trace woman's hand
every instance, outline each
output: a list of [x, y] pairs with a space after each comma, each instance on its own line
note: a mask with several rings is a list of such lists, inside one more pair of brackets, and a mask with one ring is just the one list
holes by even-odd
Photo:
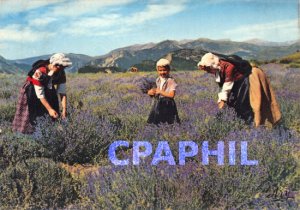
[[158, 87], [156, 90], [156, 94], [161, 94], [161, 91]]
[[170, 98], [174, 98], [175, 94], [175, 90], [173, 90], [168, 92], [161, 90], [160, 91], [157, 87], [156, 92], [156, 94], [160, 94], [162, 96]]
[[220, 101], [218, 104], [218, 108], [221, 109], [223, 109], [225, 105], [225, 101]]
[[151, 89], [148, 91], [148, 95], [153, 96], [157, 93], [156, 90], [157, 89]]
[[53, 109], [49, 109], [49, 111], [48, 111], [50, 116], [54, 118], [58, 118], [58, 113]]

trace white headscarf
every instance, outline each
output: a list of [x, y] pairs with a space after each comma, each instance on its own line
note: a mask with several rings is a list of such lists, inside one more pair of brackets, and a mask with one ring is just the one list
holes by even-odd
[[219, 57], [211, 53], [206, 53], [201, 59], [201, 60], [197, 65], [198, 67], [201, 66], [211, 67], [217, 69], [219, 68], [219, 61], [220, 61]]
[[158, 60], [156, 64], [156, 67], [161, 66], [170, 66], [170, 61], [166, 59], [162, 58], [163, 59]]
[[50, 64], [55, 65], [63, 65], [61, 66], [67, 67], [72, 65], [72, 63], [69, 58], [66, 57], [65, 54], [61, 53], [57, 53], [53, 55], [50, 58]]

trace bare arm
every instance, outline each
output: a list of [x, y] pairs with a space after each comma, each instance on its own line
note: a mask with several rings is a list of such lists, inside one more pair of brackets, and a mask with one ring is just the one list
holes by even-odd
[[54, 118], [57, 118], [58, 116], [57, 112], [52, 108], [48, 102], [45, 97], [44, 91], [44, 87], [42, 86], [40, 86], [34, 85], [36, 96], [37, 94], [37, 99], [38, 97], [45, 108], [46, 108], [50, 116]]
[[62, 107], [62, 118], [66, 118], [67, 114], [67, 98], [66, 94], [60, 94], [61, 101]]
[[169, 92], [164, 91], [157, 89], [156, 92], [156, 94], [159, 94], [165, 97], [172, 98], [176, 97], [175, 96], [175, 90], [173, 90]]
[[150, 96], [154, 96], [156, 93], [156, 89], [154, 88], [149, 90], [148, 90], [147, 94]]
[[57, 118], [58, 116], [57, 112], [53, 109], [45, 98], [40, 98], [40, 100], [43, 105], [47, 110], [50, 116], [54, 118]]

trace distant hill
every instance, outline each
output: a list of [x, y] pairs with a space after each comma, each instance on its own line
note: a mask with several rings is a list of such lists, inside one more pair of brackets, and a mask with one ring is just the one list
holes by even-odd
[[79, 69], [84, 66], [92, 60], [95, 58], [93, 57], [81, 54], [76, 54], [70, 53], [66, 55], [71, 59], [72, 63], [72, 65], [71, 67], [66, 69], [67, 72], [74, 73], [78, 71], [78, 69]]
[[258, 39], [252, 39], [244, 41], [243, 42], [257, 45], [262, 46], [288, 46], [293, 44], [297, 42], [298, 41], [294, 41], [278, 42], [272, 42], [264, 40]]
[[85, 66], [80, 68], [79, 68], [77, 72], [80, 73], [96, 73], [100, 72], [105, 73], [110, 73], [121, 72], [121, 70], [117, 67], [101, 67], [89, 66]]
[[24, 69], [10, 61], [1, 56], [0, 57], [0, 73], [8, 73], [8, 74], [23, 73], [24, 71]]
[[[77, 70], [84, 66], [93, 59], [94, 59], [93, 57], [81, 54], [76, 54], [70, 53], [65, 55], [68, 57], [69, 57], [72, 62], [72, 66], [68, 68], [66, 68], [66, 72], [74, 73], [78, 71]], [[51, 56], [51, 54], [47, 55], [45, 55], [27, 58], [23, 59], [19, 59], [11, 61], [12, 62], [21, 67], [23, 65], [24, 70], [28, 65], [29, 67], [28, 71], [29, 70], [34, 62], [41, 59], [44, 60], [49, 59]]]
[[197, 70], [197, 64], [201, 59], [201, 58], [207, 51], [202, 50], [198, 48], [199, 49], [183, 49], [175, 51], [166, 55], [165, 58], [166, 58], [172, 61], [172, 68], [176, 70]]
[[285, 55], [293, 53], [300, 49], [300, 43], [298, 42], [276, 44], [271, 42], [267, 43], [262, 41], [258, 45], [258, 39], [256, 44], [241, 42], [235, 42], [228, 40], [195, 39], [197, 40], [186, 40], [182, 41], [166, 40], [156, 44], [152, 43], [140, 45], [134, 45], [122, 48], [116, 49], [105, 55], [98, 57], [87, 64], [88, 66], [92, 66], [100, 68], [117, 66], [119, 69], [126, 70], [133, 66], [141, 69], [147, 71], [150, 69], [149, 63], [155, 63], [158, 59], [167, 55], [168, 54], [172, 54], [173, 58], [172, 65], [175, 69], [187, 70], [196, 69], [196, 64], [201, 58], [204, 52], [214, 52], [224, 54], [235, 54], [250, 60], [266, 60], [277, 59]]
[[[205, 52], [214, 52], [224, 54], [235, 54], [249, 60], [267, 61], [279, 59], [285, 56], [296, 52], [300, 50], [300, 41], [278, 43], [255, 39], [242, 42], [236, 42], [228, 40], [214, 40], [202, 38], [201, 39], [177, 41], [175, 40], [167, 40], [157, 43], [138, 44], [116, 49], [104, 55], [93, 57], [87, 55], [70, 53], [66, 55], [73, 61], [73, 66], [65, 70], [68, 72], [78, 72], [82, 73], [89, 72], [105, 72], [105, 70], [110, 69], [114, 72], [125, 71], [134, 66], [143, 71], [150, 71], [155, 69], [155, 62], [162, 57], [171, 56], [173, 68], [179, 70], [191, 70], [196, 69], [196, 65], [199, 61]], [[34, 61], [41, 59], [47, 59], [52, 55], [43, 55], [40, 56], [10, 61], [1, 61], [0, 71], [13, 73], [20, 71], [28, 71]]]
[[50, 59], [48, 58], [52, 55], [48, 54], [49, 55], [44, 55], [32, 57], [21, 59], [12, 60], [10, 61], [18, 64], [25, 64], [31, 66], [32, 66], [33, 63], [38, 60], [43, 60]]
[[100, 67], [110, 67], [114, 66], [119, 68], [125, 71], [134, 64], [138, 64], [145, 60], [157, 60], [162, 56], [168, 53], [176, 50], [181, 49], [180, 45], [175, 41], [166, 40], [157, 44], [152, 44], [152, 43], [144, 45], [139, 45], [141, 46], [140, 50], [136, 45], [117, 49], [112, 51], [106, 55], [100, 57], [91, 61], [88, 65]]
[[277, 60], [278, 63], [285, 64], [289, 66], [289, 67], [296, 68], [300, 68], [300, 52], [296, 52], [296, 53], [291, 54], [283, 57]]
[[156, 62], [152, 60], [144, 60], [140, 63], [139, 63], [132, 65], [132, 66], [137, 68], [139, 71], [154, 71], [155, 69]]

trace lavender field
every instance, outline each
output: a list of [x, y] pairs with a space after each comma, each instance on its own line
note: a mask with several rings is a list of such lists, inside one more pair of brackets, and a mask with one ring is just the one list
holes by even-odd
[[[35, 133], [30, 136], [13, 133], [11, 129], [19, 90], [25, 79], [25, 75], [0, 75], [0, 209], [22, 208], [29, 209], [180, 209], [299, 209], [300, 161], [299, 143], [300, 135], [300, 69], [288, 68], [278, 64], [266, 64], [262, 66], [270, 79], [280, 104], [283, 117], [281, 124], [272, 130], [269, 126], [257, 128], [246, 124], [235, 116], [234, 112], [229, 109], [219, 111], [216, 104], [218, 88], [212, 76], [199, 71], [170, 72], [179, 84], [175, 99], [182, 124], [154, 126], [146, 123], [152, 100], [148, 95], [142, 93], [138, 86], [143, 77], [156, 78], [156, 72], [147, 73], [85, 74], [71, 74], [67, 75], [68, 89], [68, 109], [69, 115], [67, 120], [54, 122], [46, 118], [40, 120]], [[210, 158], [210, 165], [202, 165], [200, 156], [189, 158], [184, 166], [172, 166], [162, 163], [157, 166], [151, 166], [151, 157], [145, 158], [140, 166], [115, 166], [108, 160], [108, 146], [116, 140], [134, 141], [139, 140], [146, 140], [152, 143], [154, 150], [159, 140], [168, 141], [178, 164], [178, 141], [191, 140], [196, 142], [209, 141], [212, 148], [216, 148], [216, 142], [220, 140], [225, 142], [225, 166], [218, 165], [215, 157]], [[258, 166], [228, 165], [228, 142], [235, 140], [239, 146], [240, 141], [248, 141], [248, 157], [259, 161]], [[132, 156], [132, 149], [128, 148], [118, 152], [120, 159]], [[241, 154], [237, 154], [237, 163]]]

